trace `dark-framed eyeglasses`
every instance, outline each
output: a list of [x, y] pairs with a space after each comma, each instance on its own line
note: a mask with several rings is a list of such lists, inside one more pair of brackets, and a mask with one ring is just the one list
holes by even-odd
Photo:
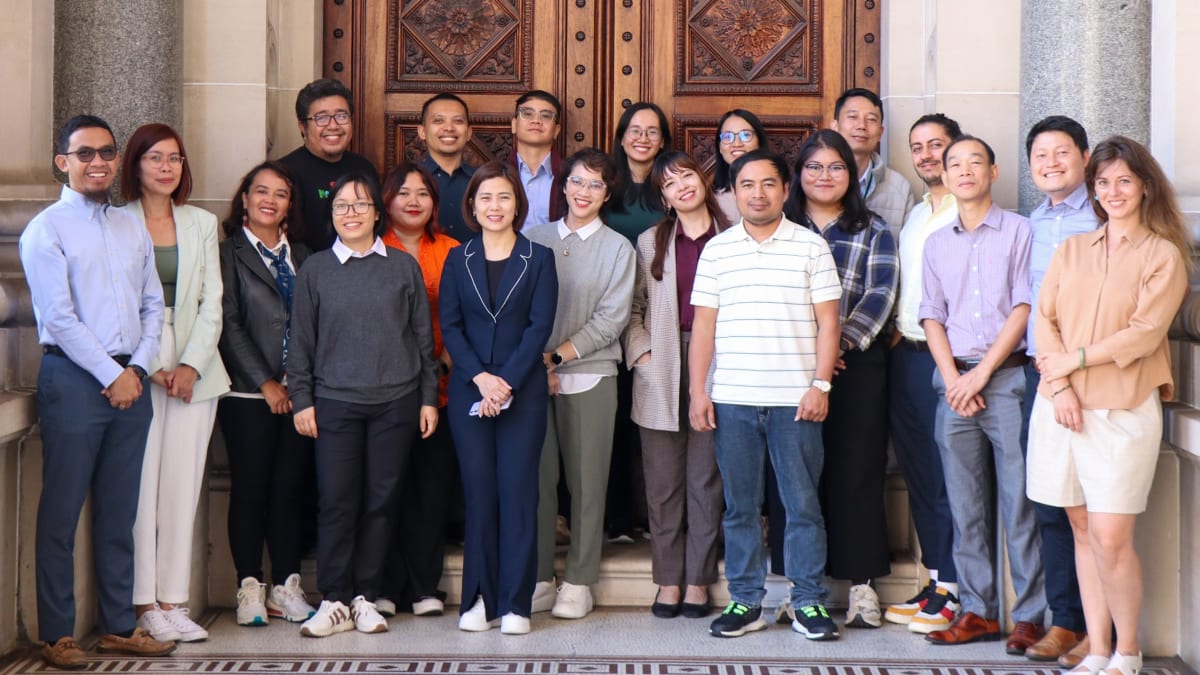
[[746, 129], [735, 132], [729, 131], [719, 133], [719, 139], [722, 144], [728, 145], [733, 143], [735, 138], [743, 143], [748, 143], [755, 138], [755, 133], [751, 130]]
[[86, 163], [91, 162], [97, 154], [105, 161], [113, 161], [118, 156], [118, 151], [115, 146], [109, 145], [97, 149], [85, 146], [69, 152], [61, 153], [66, 156], [75, 155], [81, 162]]
[[333, 114], [320, 113], [307, 118], [313, 122], [319, 127], [323, 127], [328, 126], [331, 120], [335, 121], [340, 125], [346, 125], [350, 123], [351, 119], [350, 113], [344, 111], [340, 111]]
[[374, 205], [372, 201], [357, 201], [355, 202], [334, 202], [332, 205], [332, 211], [334, 215], [347, 215], [352, 208], [357, 215], [367, 214]]

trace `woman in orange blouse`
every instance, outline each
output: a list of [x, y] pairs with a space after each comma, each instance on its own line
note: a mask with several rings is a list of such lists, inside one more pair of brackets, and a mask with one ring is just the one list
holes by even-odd
[[[388, 602], [378, 603], [382, 612], [411, 604], [412, 613], [421, 617], [442, 615], [445, 595], [439, 588], [444, 559], [443, 530], [456, 501], [451, 498], [459, 493], [460, 480], [449, 425], [441, 424], [430, 438], [420, 440], [412, 455], [401, 497], [401, 518], [395, 531], [389, 575], [385, 585]], [[415, 256], [422, 271], [434, 327], [434, 357], [439, 361], [439, 415], [446, 415], [449, 356], [444, 352], [438, 314], [439, 285], [447, 254], [460, 242], [441, 232], [438, 223], [439, 196], [435, 179], [426, 169], [405, 161], [388, 172], [383, 183], [383, 196], [389, 228], [382, 238], [383, 244]]]
[[[1087, 165], [1085, 177], [1102, 228], [1067, 239], [1054, 256], [1040, 292], [1035, 330], [1041, 385], [1032, 413], [1027, 464], [1027, 494], [1034, 501], [1066, 507], [1074, 534], [1078, 578], [1090, 643], [1090, 654], [1072, 672], [1135, 675], [1142, 663], [1137, 631], [1143, 595], [1142, 569], [1133, 545], [1135, 516], [1145, 510], [1162, 435], [1161, 401], [1174, 394], [1166, 333], [1187, 291], [1192, 244], [1171, 185], [1150, 153], [1135, 141], [1117, 135], [1097, 145]], [[1113, 623], [1118, 636], [1115, 651], [1110, 638]]]

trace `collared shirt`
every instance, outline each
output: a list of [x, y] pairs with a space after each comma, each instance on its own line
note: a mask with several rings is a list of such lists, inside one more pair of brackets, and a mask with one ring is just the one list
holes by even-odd
[[760, 243], [754, 239], [740, 222], [707, 242], [698, 263], [691, 300], [694, 306], [717, 308], [712, 399], [720, 403], [759, 406], [794, 406], [800, 401], [815, 375], [817, 359], [815, 303], [838, 300], [843, 295], [836, 264], [827, 243], [817, 234], [784, 218], [772, 235]]
[[[1029, 218], [1033, 233], [1032, 245], [1030, 257], [1031, 299], [1036, 305], [1043, 279], [1055, 252], [1064, 241], [1071, 236], [1094, 231], [1099, 223], [1088, 197], [1086, 185], [1082, 182], [1068, 197], [1057, 205], [1052, 205], [1049, 198], [1032, 211]], [[1027, 332], [1027, 350], [1030, 355], [1035, 354], [1034, 326], [1037, 312], [1031, 312]]]
[[273, 247], [268, 247], [252, 232], [250, 228], [244, 226], [243, 231], [249, 242], [253, 250], [257, 253], [274, 278], [278, 274], [273, 265], [273, 260], [267, 256], [263, 255], [258, 248], [260, 244], [275, 256], [279, 255], [285, 245], [288, 246], [287, 257], [288, 264], [293, 273], [296, 274], [297, 270], [292, 253], [292, 248], [288, 241], [286, 232], [281, 232], [278, 243]]
[[828, 243], [836, 264], [843, 291], [840, 302], [841, 337], [859, 350], [866, 350], [876, 338], [891, 316], [898, 282], [899, 266], [894, 240], [886, 222], [874, 214], [868, 226], [856, 233], [850, 233], [840, 227], [841, 217], [835, 219], [820, 229], [806, 215], [804, 225], [824, 238]]
[[899, 240], [900, 280], [896, 325], [905, 339], [925, 342], [925, 335], [918, 319], [918, 314], [922, 296], [923, 255], [925, 243], [931, 234], [949, 224], [957, 218], [957, 206], [955, 197], [951, 194], [945, 195], [937, 209], [933, 210], [931, 194], [927, 193], [919, 204], [913, 207], [900, 232]]
[[526, 164], [520, 154], [516, 152], [516, 159], [520, 176], [529, 204], [528, 212], [523, 227], [550, 222], [550, 202], [554, 178], [551, 161], [553, 153], [548, 153], [542, 162], [535, 169]]
[[158, 352], [164, 312], [162, 291], [155, 265], [152, 240], [140, 220], [129, 212], [88, 200], [85, 196], [64, 185], [59, 200], [33, 218], [19, 239], [19, 253], [32, 297], [40, 344], [59, 346], [70, 360], [90, 373], [104, 386], [110, 385], [125, 369], [110, 357], [130, 354], [130, 364], [148, 368]]
[[674, 235], [676, 283], [680, 325], [680, 331], [690, 331], [695, 314], [691, 299], [697, 265], [701, 254], [708, 241], [717, 234], [716, 223], [711, 223], [708, 230], [695, 239], [688, 237], [684, 231], [682, 224], [677, 221]]
[[376, 236], [371, 247], [364, 251], [360, 252], [352, 250], [341, 241], [340, 237], [335, 240], [331, 248], [340, 263], [345, 264], [350, 258], [364, 258], [372, 254], [377, 254], [387, 258], [386, 246], [380, 237]]
[[872, 153], [870, 161], [866, 171], [862, 172], [858, 180], [860, 193], [865, 199], [871, 196], [876, 186], [876, 172], [881, 160], [876, 153]]
[[[586, 392], [599, 384], [604, 375], [589, 373], [559, 373], [559, 391], [563, 394], [574, 394]], [[572, 234], [585, 241], [601, 229], [605, 225], [599, 218], [573, 231], [566, 225], [565, 218], [557, 222], [556, 232], [565, 243]], [[567, 250], [569, 252], [569, 241]], [[571, 348], [575, 349], [573, 343]]]
[[[1020, 304], [1030, 304], [1029, 260], [1032, 232], [1026, 217], [1004, 210], [993, 203], [981, 223], [973, 232], [966, 230], [958, 216], [950, 225], [930, 235], [925, 245], [923, 257], [923, 293], [918, 315], [918, 320], [933, 319], [945, 326], [953, 355], [964, 360], [975, 360], [983, 357], [996, 339], [1009, 315]], [[1016, 348], [1023, 348], [1023, 338]]]
[[452, 173], [448, 173], [431, 157], [427, 155], [420, 165], [432, 172], [437, 184], [439, 193], [438, 224], [442, 231], [462, 243], [474, 236], [474, 232], [466, 225], [462, 212], [462, 207], [467, 186], [477, 167], [462, 162]]
[[[1110, 254], [1107, 250], [1107, 227], [1065, 240], [1047, 270], [1038, 302], [1037, 340], [1043, 352], [1077, 352], [1080, 347], [1100, 346], [1114, 357], [1111, 363], [1089, 366], [1070, 375], [1070, 382], [1084, 409], [1131, 409], [1142, 403], [1156, 387], [1165, 401], [1174, 395], [1167, 332], [1187, 292], [1188, 284], [1187, 267], [1178, 249], [1167, 240], [1145, 231], [1123, 239]], [[1043, 378], [1039, 392], [1048, 397], [1052, 394]]]

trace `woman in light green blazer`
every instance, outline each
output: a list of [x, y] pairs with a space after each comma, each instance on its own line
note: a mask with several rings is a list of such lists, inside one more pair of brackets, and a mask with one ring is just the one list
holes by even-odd
[[146, 225], [154, 244], [157, 271], [163, 286], [166, 310], [159, 354], [147, 371], [154, 412], [143, 462], [138, 511], [134, 527], [135, 562], [133, 599], [138, 613], [138, 624], [159, 640], [197, 641], [208, 638], [206, 630], [191, 620], [182, 604], [188, 600], [194, 522], [218, 397], [229, 390], [229, 379], [217, 350], [222, 323], [222, 285], [218, 255], [217, 218], [210, 212], [185, 204], [192, 184], [181, 137], [164, 124], [147, 124], [135, 131], [128, 143], [123, 162], [121, 186], [129, 210]]

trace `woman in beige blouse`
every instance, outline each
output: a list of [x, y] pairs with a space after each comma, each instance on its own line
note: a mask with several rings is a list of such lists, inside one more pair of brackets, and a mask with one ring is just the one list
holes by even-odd
[[[1167, 332], [1187, 290], [1192, 245], [1173, 191], [1159, 165], [1141, 144], [1117, 135], [1097, 145], [1086, 167], [1086, 181], [1102, 228], [1070, 238], [1056, 251], [1039, 295], [1035, 332], [1042, 381], [1032, 414], [1027, 465], [1027, 492], [1031, 500], [1066, 507], [1075, 537], [1077, 569], [1091, 652], [1072, 672], [1135, 675], [1142, 663], [1137, 634], [1143, 594], [1141, 563], [1133, 546], [1135, 516], [1145, 510], [1163, 431], [1160, 400], [1173, 396]], [[1118, 637], [1115, 651], [1109, 637], [1114, 623]]]

